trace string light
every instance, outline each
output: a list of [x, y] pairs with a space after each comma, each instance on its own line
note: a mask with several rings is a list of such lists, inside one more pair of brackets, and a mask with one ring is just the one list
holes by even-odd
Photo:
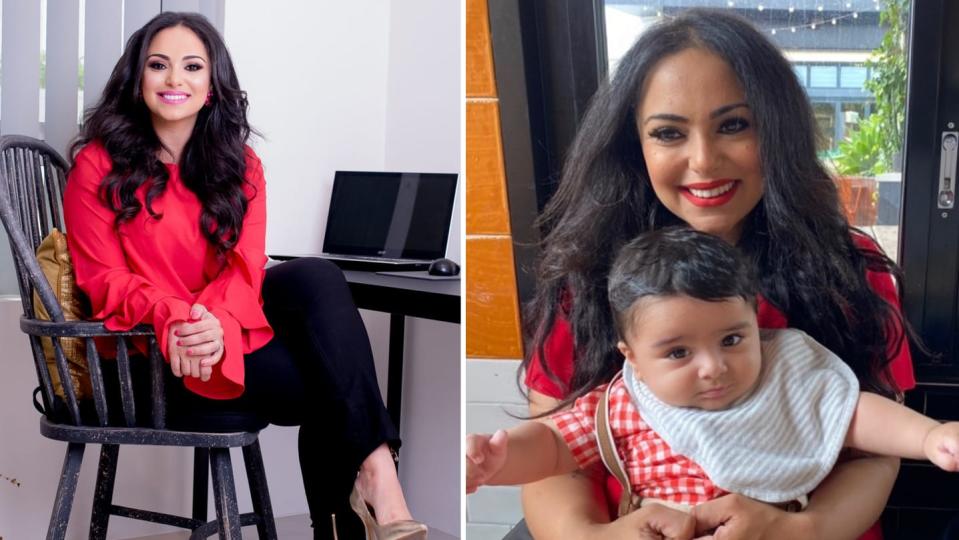
[[764, 11], [765, 7], [763, 4], [759, 4], [757, 8], [760, 12]]
[[824, 9], [822, 5], [818, 5], [820, 6], [817, 6], [817, 11], [822, 12]]
[[795, 7], [793, 6], [789, 6], [788, 11], [789, 13], [793, 13], [795, 11]]
[[828, 22], [834, 26], [837, 25], [840, 20], [850, 18], [858, 18], [858, 12], [853, 13], [831, 18], [829, 19], [815, 20], [805, 24], [773, 28], [769, 29], [772, 35], [776, 35], [778, 31], [783, 31], [788, 30], [794, 33], [799, 29], [808, 29], [815, 30], [820, 26], [824, 25]]

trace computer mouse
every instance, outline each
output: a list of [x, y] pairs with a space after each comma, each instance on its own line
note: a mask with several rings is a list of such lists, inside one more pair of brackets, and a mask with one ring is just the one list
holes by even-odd
[[460, 270], [459, 266], [451, 260], [444, 258], [435, 260], [431, 263], [428, 269], [428, 274], [436, 276], [453, 276], [458, 275]]

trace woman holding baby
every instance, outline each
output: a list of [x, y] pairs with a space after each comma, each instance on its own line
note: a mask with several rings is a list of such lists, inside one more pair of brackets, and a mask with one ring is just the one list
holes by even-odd
[[[526, 318], [532, 353], [524, 362], [532, 416], [562, 409], [593, 388], [608, 381], [624, 366], [607, 297], [607, 275], [618, 249], [640, 233], [680, 223], [721, 238], [736, 247], [759, 271], [758, 323], [761, 328], [797, 327], [834, 352], [855, 372], [862, 389], [894, 398], [914, 386], [907, 326], [901, 314], [895, 280], [901, 271], [872, 240], [851, 228], [842, 213], [834, 181], [816, 157], [813, 111], [789, 64], [776, 47], [747, 22], [735, 16], [708, 10], [691, 10], [647, 29], [621, 62], [610, 81], [597, 90], [568, 154], [559, 188], [538, 221], [544, 234], [537, 276], [538, 289]], [[691, 516], [696, 531], [724, 539], [791, 538], [881, 538], [876, 523], [897, 475], [898, 459], [857, 456], [841, 461], [811, 495], [807, 509], [795, 514], [739, 495], [729, 494], [694, 507]], [[523, 506], [529, 530], [536, 539], [585, 538], [636, 538], [639, 531], [667, 530], [680, 537], [688, 536], [690, 518], [646, 511], [611, 520], [609, 506], [619, 500], [618, 484], [602, 474], [555, 477], [523, 487]]]

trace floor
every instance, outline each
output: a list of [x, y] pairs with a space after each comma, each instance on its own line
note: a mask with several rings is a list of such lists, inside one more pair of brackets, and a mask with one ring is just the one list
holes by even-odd
[[[277, 532], [278, 538], [285, 540], [312, 540], [312, 533], [309, 523], [308, 515], [304, 515], [276, 518]], [[135, 540], [180, 540], [189, 538], [189, 532], [177, 532], [144, 537], [139, 537]], [[429, 540], [457, 540], [459, 536], [452, 536], [441, 531], [429, 530]], [[258, 539], [255, 527], [243, 527], [243, 539]]]

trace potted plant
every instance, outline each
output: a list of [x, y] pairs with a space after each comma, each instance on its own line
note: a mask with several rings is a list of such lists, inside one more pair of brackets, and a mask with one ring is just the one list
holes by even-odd
[[837, 182], [846, 217], [852, 225], [867, 226], [876, 224], [879, 197], [875, 175], [901, 169], [901, 147], [903, 140], [906, 82], [906, 34], [909, 0], [884, 0], [879, 23], [887, 28], [879, 47], [875, 49], [866, 64], [872, 74], [864, 86], [875, 96], [875, 111], [858, 124], [858, 128], [839, 145], [837, 154], [832, 161], [838, 176]]

